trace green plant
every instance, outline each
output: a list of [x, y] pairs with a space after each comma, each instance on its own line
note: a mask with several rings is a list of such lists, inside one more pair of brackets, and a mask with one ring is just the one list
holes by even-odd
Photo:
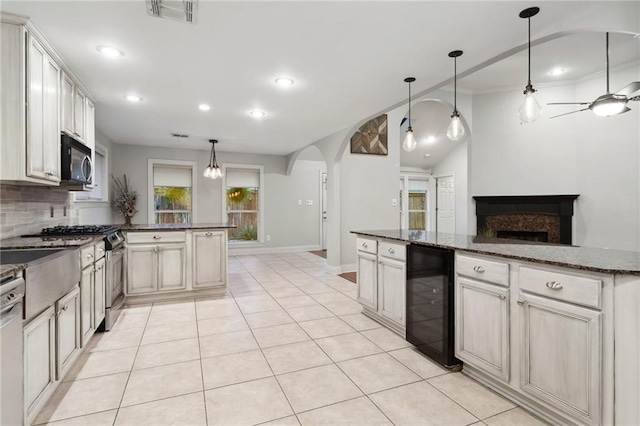
[[497, 236], [497, 232], [490, 228], [478, 228], [477, 232], [477, 236], [479, 236], [491, 238], [496, 238]]
[[238, 239], [242, 240], [251, 241], [257, 240], [257, 229], [253, 224], [249, 224], [244, 227], [239, 229], [238, 229], [237, 233]]

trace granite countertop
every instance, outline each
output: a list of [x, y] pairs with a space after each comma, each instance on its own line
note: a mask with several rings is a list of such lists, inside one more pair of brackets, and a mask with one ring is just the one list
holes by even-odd
[[640, 252], [540, 243], [524, 241], [421, 231], [393, 230], [373, 230], [371, 231], [352, 231], [354, 234], [400, 241], [409, 243], [460, 250], [475, 253], [499, 256], [512, 259], [547, 264], [583, 270], [612, 274], [621, 274], [640, 275]]
[[184, 224], [133, 224], [129, 226], [125, 225], [117, 225], [122, 232], [133, 231], [159, 231], [157, 230], [168, 231], [193, 230], [204, 229], [221, 229], [236, 228], [236, 225], [228, 223], [188, 223]]
[[0, 265], [0, 279], [4, 279], [4, 278], [9, 276], [13, 276], [17, 274], [25, 268], [25, 264], [8, 264], [4, 265]]

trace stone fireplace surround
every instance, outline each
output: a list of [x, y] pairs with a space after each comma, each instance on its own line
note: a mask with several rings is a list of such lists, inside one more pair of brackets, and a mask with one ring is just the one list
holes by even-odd
[[477, 229], [490, 229], [495, 232], [504, 231], [512, 233], [546, 233], [548, 243], [565, 244], [572, 244], [572, 227], [573, 203], [580, 195], [527, 195], [525, 196], [473, 196], [476, 203]]

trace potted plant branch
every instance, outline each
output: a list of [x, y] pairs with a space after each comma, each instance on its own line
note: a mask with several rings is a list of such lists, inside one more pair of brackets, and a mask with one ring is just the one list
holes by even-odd
[[113, 188], [115, 193], [115, 197], [112, 203], [113, 207], [119, 211], [123, 215], [126, 227], [132, 225], [132, 217], [139, 211], [135, 208], [138, 200], [138, 192], [130, 188], [126, 174], [125, 173], [122, 179], [112, 176], [113, 184]]

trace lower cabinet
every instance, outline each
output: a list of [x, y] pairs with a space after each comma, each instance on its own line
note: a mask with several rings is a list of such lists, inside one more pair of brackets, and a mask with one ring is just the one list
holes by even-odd
[[373, 310], [377, 310], [378, 306], [377, 275], [377, 255], [358, 251], [357, 254], [357, 271], [358, 301], [363, 305]]
[[106, 311], [106, 262], [104, 257], [96, 262], [94, 268], [93, 291], [94, 296], [93, 311], [93, 323], [95, 328], [98, 328], [104, 319]]
[[181, 243], [179, 244], [166, 244], [158, 245], [156, 250], [157, 260], [157, 271], [158, 291], [182, 290], [186, 289], [186, 244]]
[[143, 244], [133, 244], [127, 247], [127, 294], [145, 294], [164, 291], [186, 290], [186, 270], [187, 260], [185, 243], [166, 243], [153, 245]]
[[93, 334], [95, 330], [95, 325], [93, 311], [94, 313], [94, 270], [93, 266], [89, 266], [82, 271], [80, 286], [81, 314], [80, 313], [81, 344], [83, 348], [86, 345]]
[[217, 287], [224, 286], [226, 282], [227, 239], [225, 231], [199, 231], [193, 233], [193, 288]]
[[61, 380], [70, 368], [73, 362], [76, 358], [81, 348], [80, 323], [80, 294], [79, 287], [76, 286], [72, 291], [62, 298], [56, 303], [56, 364], [57, 380]]
[[406, 323], [406, 263], [401, 261], [386, 258], [381, 255], [378, 266], [378, 310], [380, 314], [395, 322], [404, 326]]
[[601, 313], [590, 309], [527, 294], [521, 294], [517, 302], [520, 307], [521, 332], [520, 339], [520, 387], [522, 391], [535, 398], [543, 401], [566, 413], [581, 422], [592, 425], [600, 424], [602, 342], [601, 333]]
[[24, 342], [24, 402], [25, 424], [31, 424], [35, 416], [48, 399], [53, 391], [56, 378], [55, 370], [56, 358], [55, 335], [56, 331], [55, 327], [56, 315], [55, 306], [51, 306], [23, 328]]
[[509, 322], [509, 289], [458, 276], [456, 282], [456, 357], [464, 361], [504, 382], [508, 382], [510, 377], [509, 360], [510, 355], [509, 336], [510, 331]]

